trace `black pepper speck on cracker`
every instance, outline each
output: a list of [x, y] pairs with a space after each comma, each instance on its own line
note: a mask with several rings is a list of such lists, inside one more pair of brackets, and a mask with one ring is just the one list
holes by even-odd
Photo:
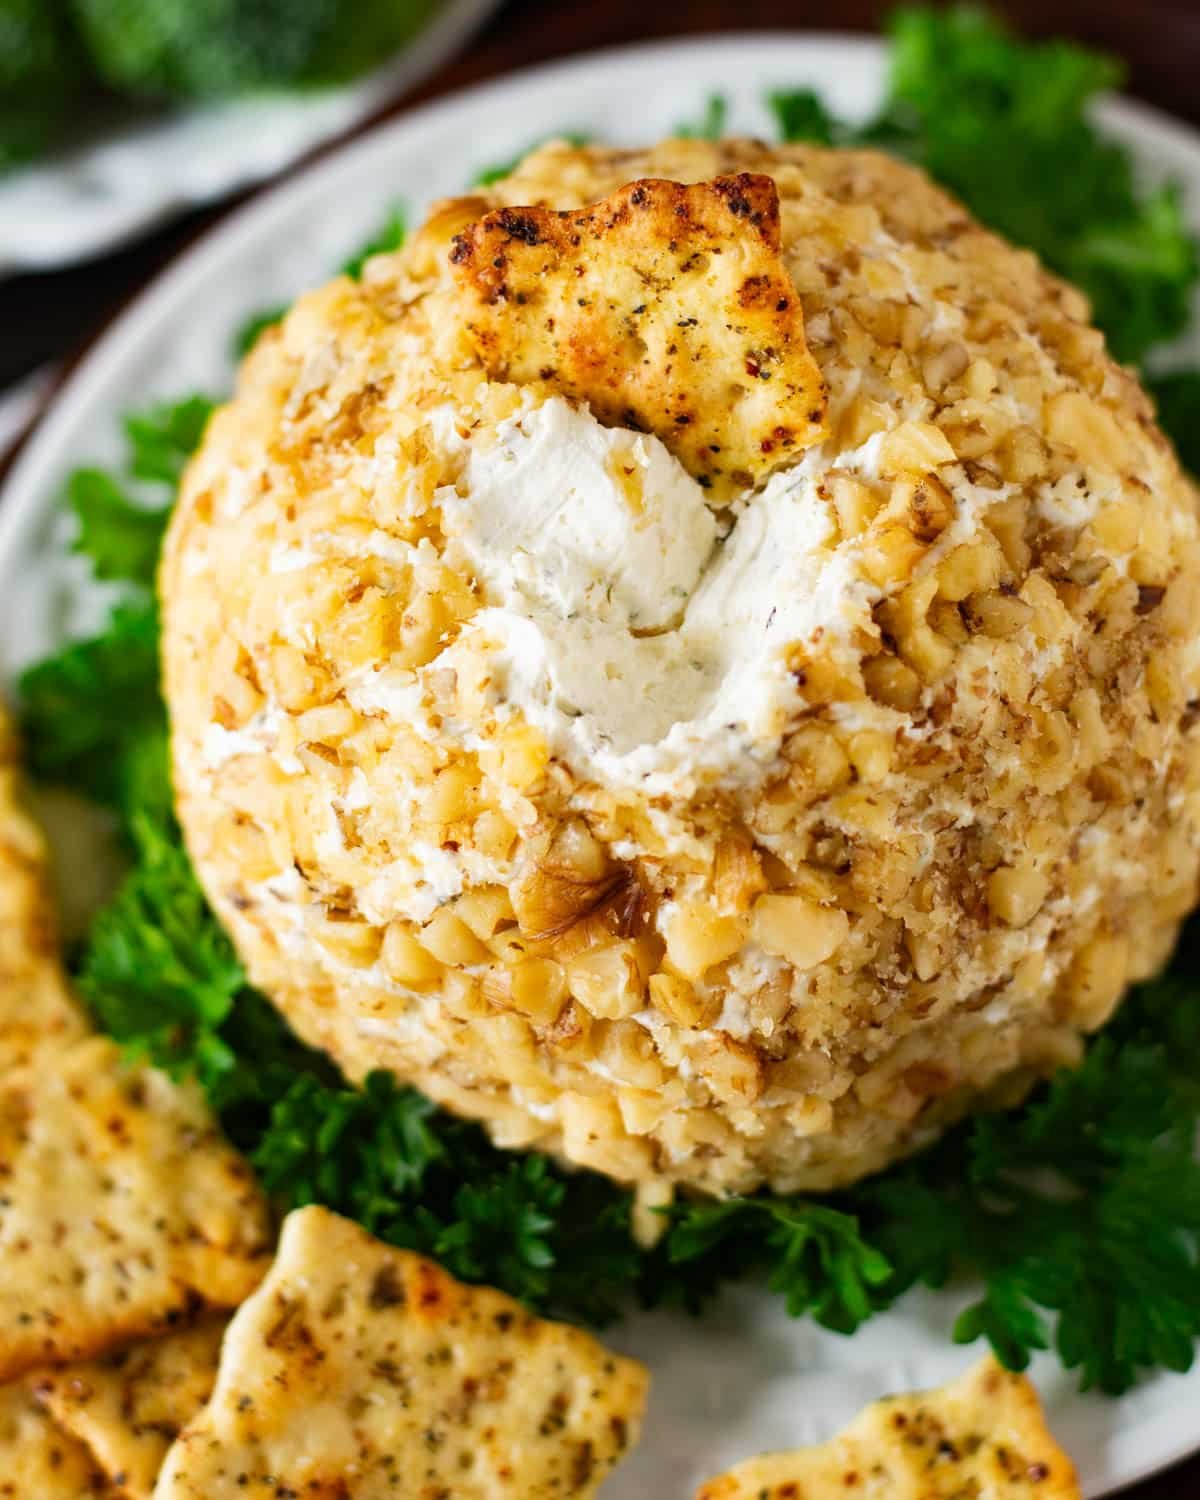
[[276, 1266], [228, 1326], [213, 1399], [167, 1455], [154, 1500], [275, 1500], [280, 1493], [385, 1500], [429, 1495], [469, 1500], [587, 1500], [637, 1439], [648, 1379], [640, 1364], [612, 1355], [583, 1331], [537, 1318], [494, 1289], [463, 1286], [430, 1260], [383, 1245], [356, 1225], [319, 1207], [294, 1211], [284, 1223]]
[[87, 1034], [89, 1026], [81, 1007], [69, 993], [58, 950], [48, 876], [45, 840], [19, 801], [19, 750], [4, 708], [0, 704], [0, 1077], [50, 1049], [58, 1048]]
[[272, 1242], [267, 1208], [249, 1167], [222, 1137], [197, 1088], [175, 1083], [157, 1070], [128, 1066], [111, 1040], [93, 1036], [55, 1054], [51, 1066], [23, 1068], [0, 1083], [0, 1381], [49, 1364], [73, 1364], [139, 1337], [162, 1333], [204, 1306], [233, 1307], [254, 1289], [269, 1263]]
[[871, 1405], [837, 1437], [821, 1447], [754, 1458], [700, 1487], [696, 1500], [860, 1500], [1055, 1500], [1082, 1500], [1074, 1466], [1048, 1431], [1036, 1389], [1027, 1378], [1004, 1370], [988, 1357], [950, 1385], [929, 1392], [894, 1396]]
[[95, 1360], [38, 1373], [29, 1381], [39, 1401], [60, 1428], [83, 1443], [107, 1478], [115, 1500], [149, 1500], [166, 1453], [182, 1428], [194, 1419], [209, 1398], [215, 1379], [226, 1317], [207, 1315], [191, 1326], [117, 1349]]
[[110, 1493], [102, 1473], [92, 1462], [86, 1447], [71, 1435], [57, 1428], [24, 1386], [18, 1383], [0, 1388], [0, 1500], [100, 1500]]

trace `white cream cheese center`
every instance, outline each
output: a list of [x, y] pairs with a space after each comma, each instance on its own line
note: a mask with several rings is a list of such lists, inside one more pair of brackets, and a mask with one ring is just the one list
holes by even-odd
[[438, 439], [462, 461], [459, 480], [438, 492], [449, 557], [479, 580], [488, 604], [472, 621], [465, 642], [489, 651], [497, 702], [521, 711], [578, 773], [609, 784], [696, 772], [742, 780], [750, 765], [776, 758], [786, 725], [798, 706], [797, 688], [787, 664], [788, 646], [819, 633], [840, 635], [870, 619], [870, 594], [836, 546], [837, 530], [817, 483], [831, 462], [812, 453], [724, 512], [725, 535], [702, 490], [657, 437], [605, 427], [590, 414], [555, 396], [464, 440], [449, 416], [434, 423]]

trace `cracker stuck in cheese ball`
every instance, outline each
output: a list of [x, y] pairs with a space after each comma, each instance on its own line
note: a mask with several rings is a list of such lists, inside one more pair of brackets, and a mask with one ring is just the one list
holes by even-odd
[[405, 249], [304, 298], [256, 347], [187, 476], [162, 567], [166, 675], [179, 812], [201, 880], [259, 987], [354, 1079], [382, 1067], [486, 1127], [501, 1146], [544, 1149], [665, 1198], [676, 1185], [716, 1192], [826, 1188], [856, 1179], [921, 1146], [972, 1107], [1016, 1101], [1035, 1078], [1073, 1061], [1130, 984], [1160, 967], [1196, 894], [1200, 824], [1200, 564], [1195, 497], [1134, 378], [1110, 360], [1081, 296], [980, 226], [914, 169], [873, 153], [680, 140], [637, 152], [549, 146], [480, 195], [443, 203]]

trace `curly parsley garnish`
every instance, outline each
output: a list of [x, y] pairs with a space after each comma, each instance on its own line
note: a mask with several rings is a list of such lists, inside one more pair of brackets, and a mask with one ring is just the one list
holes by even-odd
[[[916, 1285], [963, 1288], [955, 1339], [986, 1339], [1006, 1365], [1021, 1369], [1035, 1351], [1052, 1346], [1085, 1386], [1120, 1393], [1146, 1369], [1187, 1369], [1200, 1333], [1200, 1169], [1195, 1152], [1200, 1110], [1200, 925], [1185, 937], [1168, 978], [1136, 989], [1077, 1071], [1063, 1071], [1016, 1112], [972, 1118], [925, 1154], [841, 1194], [681, 1201], [668, 1211], [663, 1238], [648, 1252], [633, 1240], [631, 1195], [598, 1175], [568, 1171], [543, 1156], [498, 1151], [483, 1133], [382, 1073], [350, 1088], [325, 1057], [304, 1047], [247, 978], [195, 879], [172, 810], [151, 585], [170, 491], [201, 434], [212, 405], [199, 396], [128, 419], [125, 472], [80, 471], [66, 496], [78, 522], [77, 549], [121, 594], [99, 636], [69, 645], [25, 674], [19, 687], [30, 763], [37, 776], [73, 787], [113, 809], [130, 856], [129, 874], [93, 923], [77, 959], [78, 982], [99, 1023], [133, 1050], [200, 1080], [230, 1133], [283, 1206], [324, 1202], [388, 1240], [438, 1256], [457, 1276], [499, 1285], [534, 1307], [598, 1324], [635, 1300], [698, 1309], [731, 1280], [764, 1277], [791, 1312], [847, 1334]], [[891, 96], [867, 130], [838, 123], [810, 90], [774, 93], [769, 101], [787, 139], [872, 140], [920, 160], [990, 222], [1084, 285], [1118, 355], [1135, 359], [1182, 327], [1197, 260], [1171, 191], [1137, 191], [1127, 153], [1095, 132], [1085, 112], [1093, 94], [1117, 78], [1109, 62], [1067, 45], [1024, 46], [976, 10], [906, 10], [895, 20]], [[1184, 371], [1152, 383], [1157, 402], [1186, 462], [1200, 468], [1200, 375]], [[356, 276], [369, 254], [399, 242], [403, 225], [396, 219], [344, 269]], [[724, 117], [713, 100], [696, 133], [718, 133]], [[243, 344], [282, 314], [272, 309]]]

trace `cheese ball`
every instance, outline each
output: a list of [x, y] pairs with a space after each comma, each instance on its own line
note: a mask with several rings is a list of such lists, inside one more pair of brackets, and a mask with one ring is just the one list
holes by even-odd
[[1130, 985], [1160, 968], [1195, 897], [1200, 841], [1197, 501], [1135, 378], [1109, 358], [1082, 296], [990, 233], [916, 170], [873, 152], [673, 140], [643, 152], [548, 145], [493, 187], [440, 205], [406, 248], [303, 298], [258, 344], [187, 474], [160, 575], [178, 812], [199, 876], [256, 984], [353, 1079], [386, 1068], [512, 1148], [534, 1148], [636, 1185], [648, 1204], [674, 1191], [820, 1190], [855, 1180], [930, 1142], [969, 1109], [1015, 1103], [1035, 1079], [1072, 1062]]

